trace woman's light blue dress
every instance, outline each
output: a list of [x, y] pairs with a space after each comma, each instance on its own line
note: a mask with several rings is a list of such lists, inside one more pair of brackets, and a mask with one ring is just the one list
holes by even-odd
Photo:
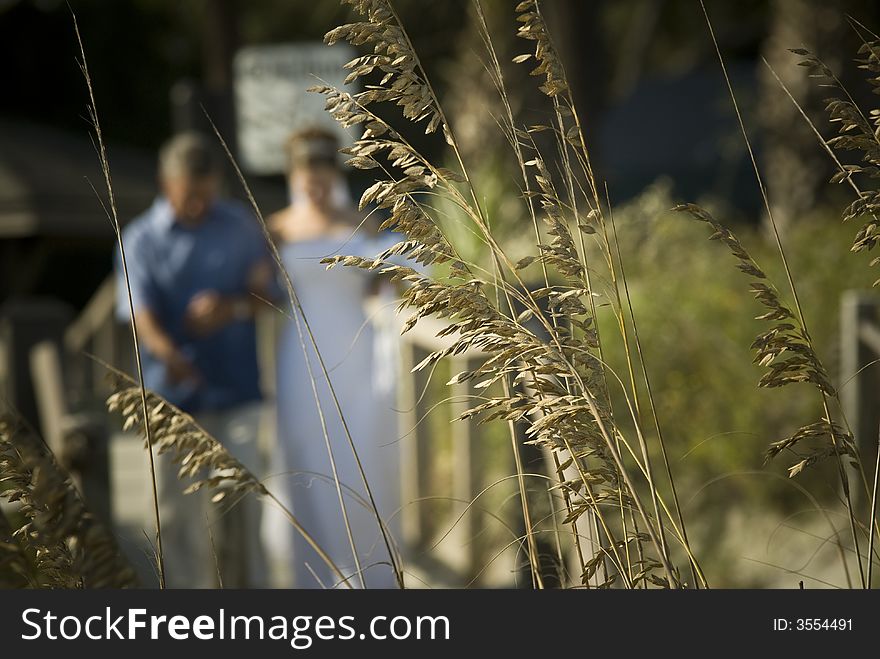
[[[393, 535], [399, 506], [398, 428], [394, 385], [397, 373], [395, 338], [365, 311], [365, 302], [373, 290], [374, 274], [357, 268], [338, 266], [328, 271], [320, 259], [337, 254], [373, 257], [399, 240], [395, 235], [369, 236], [358, 234], [326, 237], [282, 244], [280, 251], [325, 365], [378, 508]], [[391, 588], [396, 584], [376, 517], [368, 504], [365, 487], [317, 357], [302, 323], [302, 339], [294, 321], [287, 319], [280, 333], [277, 352], [277, 436], [266, 487], [279, 498], [348, 578], [357, 572], [343, 516], [324, 433], [326, 428], [363, 577], [368, 588]], [[339, 587], [339, 580], [276, 507], [270, 507], [263, 518], [262, 535], [273, 570], [284, 575], [278, 585], [306, 588]], [[381, 308], [384, 321], [394, 312], [394, 298]], [[354, 575], [350, 583], [357, 588], [361, 581]], [[316, 390], [324, 422], [315, 403]]]

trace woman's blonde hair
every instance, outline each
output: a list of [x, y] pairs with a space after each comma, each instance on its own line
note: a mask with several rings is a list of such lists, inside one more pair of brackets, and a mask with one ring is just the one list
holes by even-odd
[[287, 161], [288, 171], [304, 166], [327, 165], [339, 168], [338, 151], [340, 147], [339, 140], [335, 133], [324, 128], [314, 126], [298, 130], [289, 137], [286, 144]]

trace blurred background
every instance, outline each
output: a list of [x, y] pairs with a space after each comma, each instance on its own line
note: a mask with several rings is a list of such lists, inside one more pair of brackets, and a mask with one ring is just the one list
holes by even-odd
[[[319, 46], [323, 33], [347, 20], [349, 11], [332, 0], [221, 0], [104, 2], [77, 0], [0, 0], [0, 61], [4, 62], [0, 131], [0, 399], [69, 453], [91, 499], [127, 538], [134, 555], [148, 500], [139, 444], [119, 435], [116, 420], [103, 415], [103, 370], [83, 355], [84, 351], [126, 367], [128, 334], [112, 320], [112, 255], [115, 235], [92, 186], [101, 189], [102, 179], [87, 119], [87, 99], [70, 10], [75, 11], [88, 59], [123, 223], [146, 208], [156, 194], [156, 150], [174, 131], [208, 129], [207, 111], [241, 162], [265, 213], [287, 203], [280, 143], [303, 117], [320, 121], [323, 102], [305, 97], [304, 88], [320, 78], [339, 85], [349, 50]], [[607, 180], [640, 331], [686, 512], [712, 584], [722, 586], [844, 585], [827, 539], [846, 521], [820, 512], [839, 501], [833, 478], [820, 469], [790, 482], [783, 463], [762, 464], [765, 446], [818, 416], [814, 397], [799, 389], [759, 390], [748, 347], [760, 327], [757, 308], [732, 262], [698, 227], [666, 212], [680, 200], [704, 203], [736, 230], [769, 273], [780, 274], [751, 167], [699, 5], [695, 0], [550, 0], [544, 4], [578, 102], [599, 179]], [[853, 61], [861, 41], [846, 17], [880, 29], [880, 6], [870, 0], [752, 0], [734, 3], [708, 0], [707, 6], [752, 138], [816, 341], [864, 428], [877, 427], [878, 393], [875, 368], [850, 377], [875, 358], [858, 329], [877, 315], [871, 285], [868, 256], [847, 254], [855, 229], [839, 222], [849, 191], [826, 183], [834, 170], [812, 133], [761, 60], [766, 58], [827, 138], [834, 134], [823, 114], [823, 91], [787, 49], [806, 47], [820, 56], [868, 108], [877, 102]], [[480, 62], [484, 52], [468, 0], [431, 3], [403, 0], [395, 3], [454, 123], [498, 231], [516, 245], [524, 217], [506, 144], [491, 115], [498, 102]], [[421, 487], [466, 496], [480, 484], [455, 482], [456, 460], [475, 460], [467, 445], [477, 443], [485, 482], [506, 469], [508, 447], [484, 429], [453, 436], [445, 418], [426, 424], [419, 440], [436, 459], [405, 463], [425, 472]], [[499, 538], [484, 538], [482, 549], [456, 544], [430, 566], [438, 583], [508, 585], [514, 577], [481, 571]], [[484, 7], [495, 44], [505, 61], [528, 49], [516, 37], [511, 2], [485, 0]], [[526, 67], [509, 65], [507, 84], [515, 110], [535, 123], [548, 116]], [[455, 515], [454, 505], [439, 503], [407, 527], [411, 544], [429, 548], [445, 528], [437, 515]], [[366, 171], [349, 179], [355, 193], [372, 183]], [[416, 337], [409, 347], [413, 359], [432, 346]], [[31, 349], [47, 340], [58, 348], [53, 354]], [[441, 159], [435, 139], [418, 144]], [[501, 496], [499, 506], [514, 512], [517, 504]], [[230, 176], [227, 194], [243, 196]]]

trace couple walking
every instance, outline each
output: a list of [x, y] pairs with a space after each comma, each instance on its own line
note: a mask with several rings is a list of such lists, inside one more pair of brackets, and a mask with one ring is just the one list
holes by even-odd
[[[395, 581], [380, 531], [316, 352], [292, 319], [284, 319], [276, 348], [276, 425], [266, 433], [258, 363], [255, 317], [267, 300], [280, 307], [290, 308], [257, 220], [243, 205], [219, 198], [222, 166], [209, 140], [197, 134], [183, 134], [172, 139], [159, 154], [160, 195], [151, 208], [132, 222], [123, 233], [130, 289], [140, 337], [146, 386], [191, 415], [253, 473], [266, 476], [266, 485], [288, 508], [355, 586], [361, 583], [354, 567], [359, 564], [367, 587], [393, 587]], [[366, 272], [348, 267], [326, 271], [320, 259], [336, 254], [375, 255], [396, 241], [360, 226], [338, 164], [338, 145], [333, 134], [316, 129], [295, 134], [288, 145], [291, 204], [268, 219], [269, 228], [308, 321], [382, 516], [392, 517], [398, 506], [393, 377], [375, 377], [388, 370], [388, 362], [375, 363], [380, 340], [364, 310], [364, 301], [376, 288]], [[219, 571], [226, 587], [335, 587], [339, 580], [278, 510], [249, 497], [229, 509], [212, 509], [203, 492], [183, 496], [174, 463], [162, 456], [158, 478], [167, 582], [170, 587], [214, 587]], [[119, 317], [128, 320], [129, 304], [121, 268], [117, 267]], [[354, 557], [339, 497], [340, 489], [358, 558]], [[270, 437], [268, 452], [261, 449], [260, 434]]]

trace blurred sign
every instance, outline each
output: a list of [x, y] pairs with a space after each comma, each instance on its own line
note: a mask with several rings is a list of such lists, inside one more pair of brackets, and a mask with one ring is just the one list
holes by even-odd
[[325, 84], [341, 88], [347, 72], [342, 66], [358, 55], [357, 51], [347, 44], [326, 45], [321, 42], [305, 43], [247, 47], [237, 52], [234, 63], [235, 89], [239, 151], [243, 166], [254, 174], [274, 174], [284, 172], [286, 165], [284, 145], [291, 133], [302, 127], [318, 125], [336, 131], [343, 145], [349, 144], [353, 138], [324, 111], [325, 96], [320, 94], [306, 92], [310, 86]]

